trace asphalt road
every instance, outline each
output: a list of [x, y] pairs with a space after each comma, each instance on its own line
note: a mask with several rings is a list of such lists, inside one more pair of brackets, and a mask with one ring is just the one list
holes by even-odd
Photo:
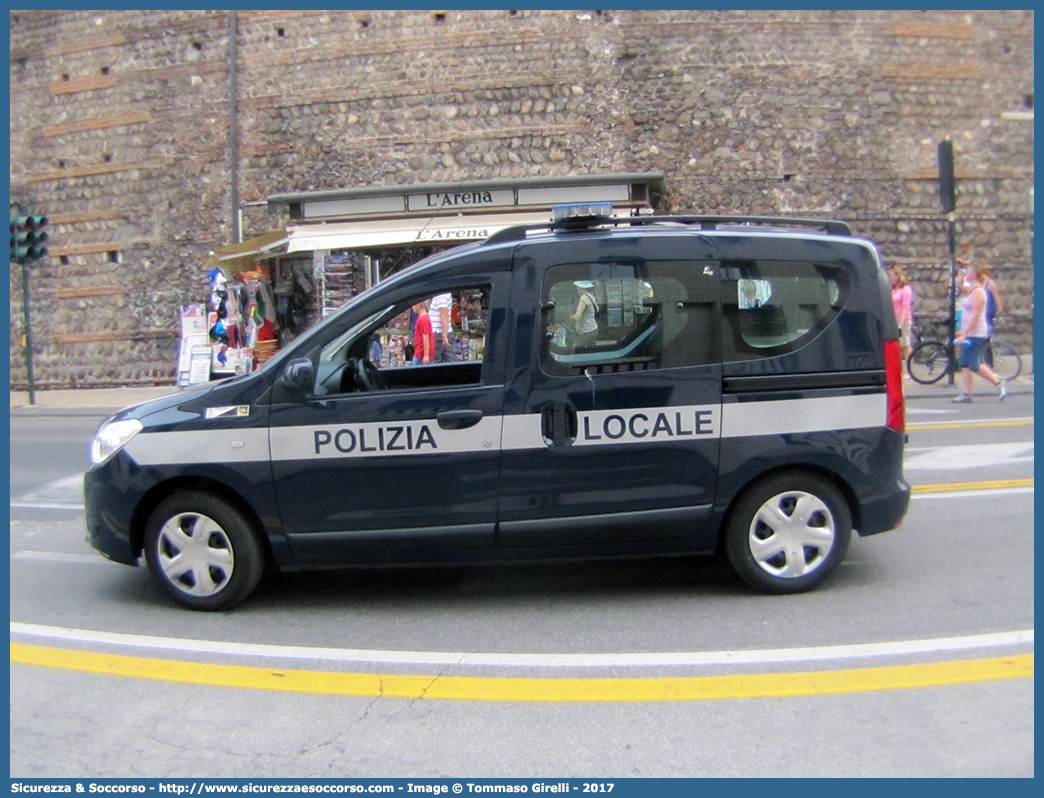
[[[231, 613], [201, 614], [177, 609], [145, 571], [102, 561], [85, 542], [79, 483], [96, 417], [11, 419], [11, 642], [57, 652], [58, 667], [11, 663], [11, 776], [230, 777], [383, 776], [388, 777], [1033, 776], [1033, 679], [969, 675], [969, 663], [1024, 660], [1033, 649], [1033, 396], [954, 407], [945, 398], [910, 402], [907, 478], [921, 488], [901, 529], [853, 542], [845, 563], [831, 581], [815, 593], [783, 598], [752, 595], [717, 562], [695, 560], [301, 574], [269, 577], [247, 603]], [[725, 697], [683, 697], [713, 677], [726, 677]], [[201, 662], [245, 687], [223, 686], [211, 676], [186, 684]], [[795, 674], [812, 686], [791, 695], [771, 679]], [[889, 668], [910, 668], [906, 687], [872, 681], [893, 676]], [[342, 690], [350, 674], [381, 676], [373, 684]], [[138, 669], [139, 676], [117, 675], [121, 656]], [[299, 693], [270, 683], [273, 675], [304, 688]], [[559, 694], [563, 685], [587, 693], [589, 701]], [[109, 656], [108, 665], [84, 665], [92, 652]], [[949, 667], [961, 683], [932, 682]], [[459, 688], [473, 691], [470, 698], [436, 696]], [[405, 676], [430, 677], [415, 690]], [[647, 695], [662, 686], [678, 693]]]

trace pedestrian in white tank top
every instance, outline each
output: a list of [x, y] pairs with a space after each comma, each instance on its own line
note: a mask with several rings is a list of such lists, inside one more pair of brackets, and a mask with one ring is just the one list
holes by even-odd
[[983, 350], [989, 340], [989, 330], [986, 317], [987, 300], [983, 277], [979, 273], [974, 264], [969, 264], [960, 286], [963, 297], [961, 301], [961, 329], [955, 340], [955, 345], [958, 349], [958, 362], [961, 367], [962, 393], [953, 399], [953, 403], [971, 403], [972, 373], [977, 373], [986, 379], [998, 389], [998, 398], [1003, 401], [1007, 393], [1005, 384], [989, 367], [983, 360]]

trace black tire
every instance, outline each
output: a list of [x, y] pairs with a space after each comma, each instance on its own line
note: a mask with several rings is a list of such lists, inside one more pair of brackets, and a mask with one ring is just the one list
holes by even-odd
[[992, 352], [993, 357], [990, 366], [994, 372], [1000, 379], [1008, 381], [1014, 380], [1021, 372], [1022, 364], [1020, 355], [1009, 345], [999, 342], [991, 342]]
[[744, 493], [731, 514], [725, 530], [725, 550], [732, 567], [743, 580], [760, 592], [772, 594], [792, 594], [810, 590], [827, 578], [843, 560], [851, 538], [852, 524], [849, 508], [838, 490], [818, 476], [799, 471], [778, 474], [755, 484]]
[[912, 379], [921, 384], [929, 385], [937, 382], [948, 373], [948, 353], [946, 345], [937, 341], [927, 341], [916, 346], [912, 351], [907, 360], [907, 369]]
[[241, 603], [255, 588], [263, 574], [265, 559], [264, 551], [251, 524], [242, 513], [226, 501], [206, 492], [187, 491], [174, 494], [160, 503], [147, 522], [144, 541], [145, 556], [151, 573], [171, 597], [185, 608], [206, 611], [227, 610]]

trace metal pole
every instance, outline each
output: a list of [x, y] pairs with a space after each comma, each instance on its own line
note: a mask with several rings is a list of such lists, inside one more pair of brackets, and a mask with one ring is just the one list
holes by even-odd
[[22, 263], [22, 288], [23, 294], [25, 354], [27, 369], [29, 400], [30, 405], [35, 405], [35, 385], [33, 365], [33, 346], [31, 330], [31, 320], [29, 296], [29, 269], [28, 264]]
[[240, 243], [242, 239], [240, 217], [238, 179], [238, 132], [237, 109], [237, 51], [238, 13], [235, 9], [230, 12], [229, 27], [229, 119], [230, 165], [232, 232], [233, 244]]
[[953, 342], [957, 335], [956, 322], [956, 225], [952, 211], [948, 216], [948, 246], [950, 258], [949, 315], [949, 326], [950, 334], [947, 349], [950, 366], [948, 374], [948, 385], [953, 387], [956, 368], [956, 350]]

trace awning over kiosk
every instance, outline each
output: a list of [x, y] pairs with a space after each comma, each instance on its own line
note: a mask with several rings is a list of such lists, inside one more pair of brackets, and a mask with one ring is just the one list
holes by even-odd
[[510, 213], [421, 217], [305, 225], [289, 228], [287, 252], [324, 250], [331, 251], [414, 244], [432, 245], [443, 244], [460, 244], [483, 239], [507, 227], [523, 224], [538, 224], [550, 221], [550, 211]]
[[288, 241], [288, 233], [283, 230], [278, 230], [245, 240], [238, 243], [219, 248], [212, 253], [220, 261], [229, 260], [245, 256], [258, 254], [276, 249]]
[[415, 245], [435, 246], [460, 244], [484, 239], [509, 226], [550, 222], [553, 208], [563, 204], [611, 202], [618, 213], [652, 212], [667, 191], [663, 172], [617, 173], [409, 184], [272, 195], [268, 197], [269, 211], [286, 212], [291, 220], [285, 253], [353, 251]]
[[252, 269], [259, 258], [280, 254], [289, 240], [289, 234], [284, 230], [276, 230], [234, 244], [225, 246], [210, 252], [206, 269], [221, 268], [230, 274]]

